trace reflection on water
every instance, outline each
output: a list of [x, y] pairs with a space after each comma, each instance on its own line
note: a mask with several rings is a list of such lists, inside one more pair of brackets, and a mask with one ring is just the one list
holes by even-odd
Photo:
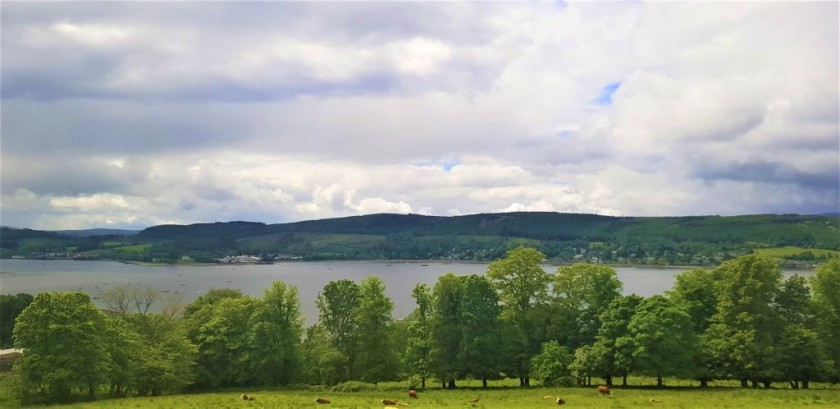
[[[139, 265], [105, 261], [33, 260], [0, 260], [0, 294], [33, 293], [49, 291], [78, 290], [96, 297], [110, 286], [129, 283], [150, 284], [172, 295], [179, 294], [185, 302], [190, 302], [211, 288], [239, 288], [243, 293], [259, 297], [273, 281], [280, 280], [297, 287], [307, 326], [317, 321], [316, 296], [329, 281], [343, 279], [358, 281], [369, 275], [376, 275], [385, 283], [387, 295], [394, 301], [394, 318], [403, 318], [416, 307], [410, 292], [417, 283], [424, 283], [433, 286], [439, 276], [449, 271], [459, 275], [484, 274], [488, 263], [396, 262], [289, 262], [270, 265], [211, 265], [207, 266], [153, 265]], [[634, 267], [615, 267], [619, 278], [624, 283], [624, 294], [634, 293], [645, 296], [661, 293], [672, 288], [675, 276], [686, 268]], [[799, 275], [810, 276], [812, 271], [796, 271]], [[545, 265], [546, 271], [555, 272], [557, 267]], [[793, 275], [794, 271], [785, 271], [786, 276]]]

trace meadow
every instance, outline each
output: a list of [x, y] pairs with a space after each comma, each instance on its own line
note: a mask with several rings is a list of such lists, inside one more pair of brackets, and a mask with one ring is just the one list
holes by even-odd
[[[649, 379], [631, 378], [628, 388], [614, 387], [612, 398], [600, 396], [593, 387], [554, 388], [546, 387], [519, 388], [514, 386], [513, 380], [491, 382], [495, 387], [480, 389], [478, 381], [464, 381], [458, 390], [445, 390], [435, 386], [419, 391], [419, 399], [410, 399], [402, 383], [385, 383], [357, 392], [338, 392], [322, 387], [303, 387], [296, 389], [233, 389], [213, 392], [147, 397], [134, 397], [113, 399], [104, 397], [94, 401], [45, 406], [28, 404], [25, 408], [58, 407], [65, 409], [100, 408], [149, 409], [196, 408], [310, 408], [314, 407], [356, 409], [383, 408], [382, 400], [386, 398], [408, 403], [410, 408], [484, 408], [523, 409], [557, 407], [555, 397], [560, 397], [567, 402], [562, 407], [579, 408], [798, 408], [806, 407], [840, 408], [840, 385], [815, 384], [811, 390], [771, 389], [745, 389], [734, 387], [734, 383], [722, 382], [713, 387], [702, 389], [696, 387], [696, 382], [671, 380], [667, 383], [675, 386], [658, 389], [647, 386], [631, 386], [651, 384]], [[21, 407], [12, 396], [10, 375], [0, 376], [0, 407]], [[319, 397], [331, 399], [331, 404], [319, 405], [314, 400]], [[243, 401], [239, 396], [244, 393], [255, 396], [254, 401]], [[478, 403], [470, 402], [478, 397]]]

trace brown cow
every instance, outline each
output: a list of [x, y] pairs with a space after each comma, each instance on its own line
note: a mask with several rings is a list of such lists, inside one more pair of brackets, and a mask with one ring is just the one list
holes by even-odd
[[330, 400], [326, 398], [318, 397], [315, 402], [319, 404], [330, 404], [331, 402]]
[[240, 396], [242, 400], [249, 401], [255, 400], [256, 399], [252, 396], [247, 394], [243, 394]]
[[556, 401], [557, 404], [559, 405], [563, 405], [567, 402], [565, 400], [561, 398], [557, 398]]
[[384, 405], [396, 405], [399, 403], [395, 400], [389, 399], [384, 399], [380, 402]]
[[408, 392], [410, 398], [414, 398], [414, 399], [418, 398], [416, 390], [412, 389], [411, 388]]
[[608, 386], [600, 385], [596, 388], [600, 396], [612, 396], [612, 393]]

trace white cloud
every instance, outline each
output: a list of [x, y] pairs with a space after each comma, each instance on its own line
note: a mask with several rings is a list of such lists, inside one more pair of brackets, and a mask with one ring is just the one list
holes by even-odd
[[[834, 3], [568, 3], [269, 3], [61, 4], [47, 8], [18, 3], [4, 5], [3, 43], [2, 212], [5, 224], [38, 226], [105, 223], [135, 226], [162, 220], [186, 222], [243, 219], [272, 222], [379, 212], [451, 215], [495, 211], [565, 211], [622, 215], [679, 215], [700, 213], [819, 212], [837, 210], [840, 179], [838, 113], [838, 5]], [[609, 105], [596, 100], [608, 84], [619, 84]]]

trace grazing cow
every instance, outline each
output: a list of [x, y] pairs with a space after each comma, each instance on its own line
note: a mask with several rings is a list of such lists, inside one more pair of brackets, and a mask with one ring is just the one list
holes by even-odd
[[252, 396], [247, 394], [242, 394], [240, 397], [242, 400], [249, 401], [255, 400], [256, 399]]
[[416, 390], [412, 389], [411, 388], [408, 392], [409, 397], [414, 399], [418, 398]]
[[384, 399], [380, 402], [384, 405], [396, 405], [399, 403], [395, 400], [389, 399]]
[[330, 400], [326, 398], [318, 397], [315, 402], [319, 404], [330, 404], [331, 402]]
[[478, 403], [480, 399], [480, 397], [475, 397], [477, 398], [471, 399], [468, 401], [471, 403]]
[[559, 405], [563, 405], [567, 402], [565, 400], [561, 398], [557, 398], [556, 401], [557, 404]]
[[596, 389], [600, 396], [612, 396], [612, 392], [611, 391], [608, 387], [603, 385], [599, 385]]

